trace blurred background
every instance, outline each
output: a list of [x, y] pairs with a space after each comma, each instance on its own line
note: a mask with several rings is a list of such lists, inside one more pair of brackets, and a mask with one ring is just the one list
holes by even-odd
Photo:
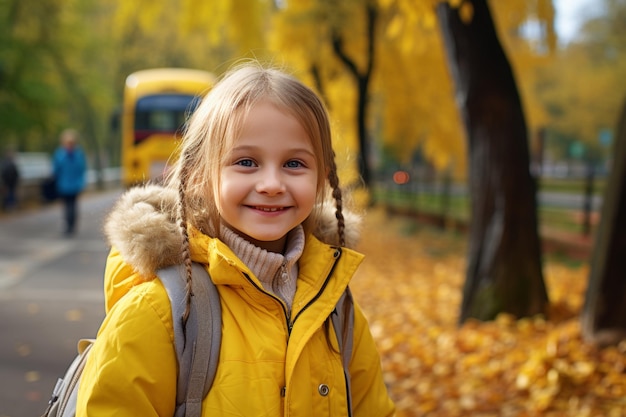
[[[449, 176], [463, 182], [467, 171], [466, 143], [434, 6], [437, 1], [305, 1], [221, 0], [208, 3], [200, 0], [146, 2], [59, 0], [10, 0], [1, 2], [0, 57], [0, 137], [3, 145], [21, 153], [53, 151], [61, 129], [71, 126], [80, 130], [94, 170], [121, 165], [121, 137], [116, 117], [121, 111], [124, 79], [135, 70], [158, 67], [187, 67], [210, 71], [218, 76], [238, 59], [254, 57], [289, 69], [323, 94], [336, 123], [336, 147], [341, 161], [349, 161], [343, 168], [344, 184], [356, 182], [355, 153], [366, 152], [373, 181], [387, 181], [397, 169]], [[591, 165], [600, 179], [607, 173], [607, 159], [623, 91], [620, 87], [624, 73], [624, 1], [614, 0], [574, 1], [516, 0], [504, 2], [489, 2], [498, 33], [514, 71], [528, 127], [528, 139], [534, 160], [544, 177], [582, 179]], [[365, 100], [366, 149], [359, 145], [359, 96]], [[358, 76], [367, 82], [359, 87]], [[464, 2], [450, 1], [454, 7]]]
[[[341, 181], [370, 212], [362, 249], [372, 260], [355, 284], [381, 350], [387, 380], [401, 415], [611, 415], [626, 415], [625, 342], [623, 264], [606, 264], [624, 249], [623, 241], [601, 243], [603, 252], [591, 258], [608, 197], [611, 216], [623, 211], [624, 177], [610, 179], [623, 159], [616, 159], [619, 122], [626, 91], [626, 0], [340, 0], [163, 0], [159, 1], [91, 0], [5, 0], [0, 3], [0, 149], [16, 161], [20, 177], [14, 214], [46, 206], [41, 184], [50, 176], [50, 157], [64, 128], [76, 128], [89, 160], [90, 191], [117, 190], [94, 210], [100, 217], [123, 188], [160, 175], [195, 101], [188, 98], [207, 89], [216, 78], [239, 61], [253, 58], [288, 70], [321, 94], [331, 114]], [[512, 282], [535, 283], [521, 302], [495, 291], [496, 307], [482, 315], [478, 266], [498, 264], [508, 267], [503, 275]], [[141, 102], [145, 69], [178, 68], [199, 70], [196, 86], [162, 82], [155, 97]], [[504, 239], [495, 243], [503, 255], [494, 261], [475, 249], [482, 242], [493, 242], [493, 219], [502, 211], [478, 212], [492, 202], [506, 201], [506, 225], [518, 223], [523, 230], [505, 227]], [[501, 107], [512, 108], [518, 118], [506, 119], [485, 138], [467, 126], [495, 127]], [[472, 100], [482, 95], [509, 99], [500, 107], [495, 101], [477, 118]], [[171, 93], [189, 96], [182, 107], [167, 100], [167, 111], [151, 108]], [[472, 149], [494, 149], [482, 175]], [[397, 278], [395, 292], [378, 288], [380, 275]], [[601, 330], [617, 330], [596, 350], [591, 343]], [[58, 360], [43, 378], [47, 383], [65, 367], [67, 360]], [[37, 408], [43, 400], [46, 384], [27, 394]], [[31, 220], [8, 228], [9, 215], [1, 233], [19, 233]], [[578, 317], [586, 304], [587, 338], [582, 336]], [[19, 280], [0, 276], [0, 291], [18, 285]], [[63, 341], [67, 359], [73, 355], [75, 334]], [[84, 263], [101, 262], [107, 250], [98, 246], [99, 252]], [[504, 73], [513, 83], [493, 94]], [[607, 219], [606, 230], [619, 230], [625, 223]], [[531, 263], [535, 269], [522, 277], [515, 274]], [[92, 244], [100, 238], [97, 226], [91, 226]], [[8, 234], [0, 253], [10, 257]], [[599, 312], [595, 304], [614, 307]], [[65, 242], [68, 254], [78, 249]], [[481, 227], [475, 218], [487, 219]]]

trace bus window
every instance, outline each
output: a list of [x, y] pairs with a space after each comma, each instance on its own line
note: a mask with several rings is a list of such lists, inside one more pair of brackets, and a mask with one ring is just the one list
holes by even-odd
[[138, 100], [135, 113], [135, 132], [134, 143], [136, 145], [151, 135], [158, 133], [169, 133], [173, 134], [181, 130], [187, 118], [195, 109], [199, 103], [198, 96], [175, 94], [163, 94], [144, 97]]

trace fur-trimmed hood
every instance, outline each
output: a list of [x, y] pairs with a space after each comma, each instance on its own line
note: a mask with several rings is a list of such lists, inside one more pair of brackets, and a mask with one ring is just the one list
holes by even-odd
[[[146, 185], [133, 188], [123, 194], [110, 212], [104, 224], [104, 232], [109, 244], [118, 250], [125, 262], [129, 264], [142, 276], [149, 276], [161, 268], [182, 262], [181, 251], [182, 237], [176, 222], [177, 191], [157, 185]], [[337, 222], [334, 212], [334, 204], [330, 202], [324, 205], [321, 220], [313, 232], [318, 239], [327, 244], [337, 245]], [[353, 249], [360, 235], [360, 216], [344, 209], [346, 246]]]

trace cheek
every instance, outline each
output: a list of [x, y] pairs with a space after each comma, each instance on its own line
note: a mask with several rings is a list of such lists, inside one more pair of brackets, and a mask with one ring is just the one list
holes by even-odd
[[221, 207], [227, 206], [232, 203], [237, 198], [238, 190], [237, 184], [234, 180], [233, 182], [228, 175], [222, 175], [220, 183], [215, 194], [221, 211], [222, 211]]
[[312, 181], [305, 184], [298, 188], [299, 196], [302, 204], [308, 206], [312, 209], [312, 208], [316, 202], [317, 197], [318, 189], [316, 181]]
[[220, 180], [218, 196], [221, 205], [230, 205], [230, 206], [239, 204], [247, 198], [250, 193], [254, 191], [254, 182], [250, 176], [246, 175], [239, 175], [226, 172], [221, 175]]

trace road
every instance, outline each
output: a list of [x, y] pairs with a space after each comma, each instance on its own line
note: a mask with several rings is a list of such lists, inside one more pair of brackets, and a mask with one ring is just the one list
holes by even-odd
[[57, 204], [26, 212], [0, 216], [0, 336], [0, 417], [40, 416], [43, 412], [57, 378], [62, 375], [76, 353], [76, 343], [80, 338], [94, 337], [104, 316], [102, 282], [104, 267], [108, 249], [101, 232], [103, 218], [121, 192], [120, 190], [85, 194], [79, 201], [79, 232], [72, 238], [62, 236], [61, 206]]

